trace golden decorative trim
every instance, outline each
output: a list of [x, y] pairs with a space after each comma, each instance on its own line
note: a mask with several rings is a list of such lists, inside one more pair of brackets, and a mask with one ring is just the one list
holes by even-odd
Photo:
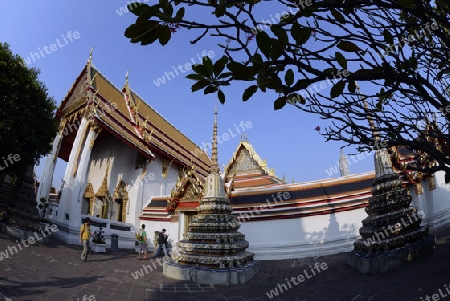
[[417, 195], [421, 195], [423, 192], [423, 188], [421, 182], [419, 182], [414, 185], [415, 191]]
[[64, 130], [67, 123], [67, 117], [63, 116], [65, 117], [62, 117], [60, 122], [58, 130], [58, 134], [62, 134]]
[[83, 197], [87, 199], [89, 199], [90, 203], [89, 208], [89, 214], [92, 215], [94, 214], [93, 209], [94, 209], [94, 205], [95, 195], [93, 187], [90, 181], [88, 183], [85, 189]]
[[128, 203], [129, 198], [128, 197], [128, 192], [126, 188], [127, 186], [125, 182], [121, 179], [118, 183], [114, 191], [113, 196], [114, 199], [121, 199], [122, 201], [122, 207], [121, 214], [122, 222], [126, 222], [126, 210]]
[[63, 116], [67, 116], [72, 115], [72, 116], [76, 115], [76, 111], [86, 104], [88, 98], [82, 97], [81, 98], [72, 103], [68, 108], [63, 111]]
[[165, 180], [167, 177], [168, 173], [170, 169], [171, 163], [172, 165], [173, 160], [170, 160], [170, 161], [166, 159], [163, 159], [162, 162], [162, 176]]
[[429, 191], [431, 191], [435, 189], [436, 189], [436, 179], [434, 174], [428, 178], [428, 185]]
[[91, 127], [91, 131], [94, 131], [95, 133], [95, 134], [90, 143], [90, 149], [92, 149], [94, 145], [96, 139], [102, 130], [102, 128], [97, 124], [96, 124]]
[[106, 169], [105, 175], [102, 181], [102, 184], [98, 191], [95, 195], [97, 197], [107, 197], [105, 196], [109, 195], [108, 186], [108, 175], [110, 164], [111, 155], [109, 159], [108, 157], [108, 161]]

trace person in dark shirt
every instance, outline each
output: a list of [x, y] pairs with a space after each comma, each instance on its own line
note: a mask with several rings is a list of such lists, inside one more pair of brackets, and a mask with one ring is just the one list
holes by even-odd
[[165, 235], [166, 229], [161, 229], [163, 230], [159, 232], [158, 239], [158, 249], [156, 253], [156, 256], [164, 256], [163, 245], [166, 245], [166, 249], [167, 247], [167, 235]]

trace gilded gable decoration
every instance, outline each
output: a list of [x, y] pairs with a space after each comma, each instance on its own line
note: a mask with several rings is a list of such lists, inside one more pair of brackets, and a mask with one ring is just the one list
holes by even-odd
[[172, 165], [173, 160], [170, 160], [170, 161], [166, 159], [163, 159], [162, 162], [162, 176], [165, 180], [167, 177], [168, 173], [170, 169], [171, 163]]
[[[171, 194], [168, 200], [168, 208], [170, 211], [174, 211], [180, 203], [185, 202], [199, 201], [203, 197], [204, 187], [204, 181], [199, 178], [195, 169], [191, 168], [188, 172], [185, 172], [183, 176], [179, 177], [177, 182], [171, 192]], [[191, 208], [195, 210], [195, 207]]]
[[102, 184], [99, 189], [95, 195], [96, 197], [103, 198], [109, 195], [108, 188], [108, 176], [109, 172], [110, 162], [111, 157], [107, 159], [109, 160], [108, 161], [105, 173], [105, 175], [102, 181]]
[[427, 179], [428, 181], [428, 185], [429, 191], [431, 191], [435, 189], [436, 189], [436, 179], [434, 174], [432, 175]]
[[423, 192], [423, 188], [421, 182], [419, 182], [414, 185], [415, 191], [417, 195], [421, 195]]
[[91, 130], [95, 132], [94, 137], [93, 137], [91, 142], [90, 143], [90, 149], [92, 149], [95, 142], [95, 141], [102, 130], [102, 129], [99, 124], [95, 123], [94, 123], [91, 128]]
[[95, 197], [94, 189], [90, 181], [89, 181], [85, 189], [83, 197], [86, 199], [89, 199], [89, 209], [88, 211], [90, 215], [91, 215], [95, 214], [93, 213]]
[[121, 203], [119, 214], [121, 218], [121, 221], [126, 221], [126, 214], [129, 212], [128, 207], [129, 200], [128, 195], [127, 184], [121, 179], [114, 190], [113, 197], [114, 200], [121, 200], [122, 204]]

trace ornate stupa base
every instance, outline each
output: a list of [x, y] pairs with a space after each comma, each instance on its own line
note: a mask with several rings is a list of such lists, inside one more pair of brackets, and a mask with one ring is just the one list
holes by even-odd
[[384, 273], [388, 271], [399, 267], [429, 255], [436, 249], [436, 238], [432, 235], [427, 235], [422, 239], [410, 245], [385, 252], [367, 254], [355, 251], [350, 252], [347, 260], [347, 264], [356, 270], [364, 274], [375, 274]]
[[224, 285], [226, 286], [246, 283], [258, 273], [260, 269], [260, 263], [257, 261], [253, 261], [241, 267], [235, 268], [218, 269], [201, 267], [202, 266], [195, 266], [183, 264], [179, 264], [171, 261], [163, 264], [163, 273], [166, 277], [179, 280], [191, 281], [198, 284], [219, 285]]

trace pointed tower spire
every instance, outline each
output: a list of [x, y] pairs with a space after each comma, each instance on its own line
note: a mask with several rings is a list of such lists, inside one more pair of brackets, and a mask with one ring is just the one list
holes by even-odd
[[341, 177], [348, 176], [350, 175], [349, 164], [347, 156], [344, 154], [342, 149], [340, 149], [340, 153], [339, 162], [340, 173]]
[[213, 131], [212, 150], [212, 163], [210, 169], [210, 173], [215, 173], [213, 172], [219, 173], [220, 171], [218, 161], [217, 139], [217, 113], [218, 115], [217, 108], [217, 102], [216, 104], [214, 114], [214, 122]]

